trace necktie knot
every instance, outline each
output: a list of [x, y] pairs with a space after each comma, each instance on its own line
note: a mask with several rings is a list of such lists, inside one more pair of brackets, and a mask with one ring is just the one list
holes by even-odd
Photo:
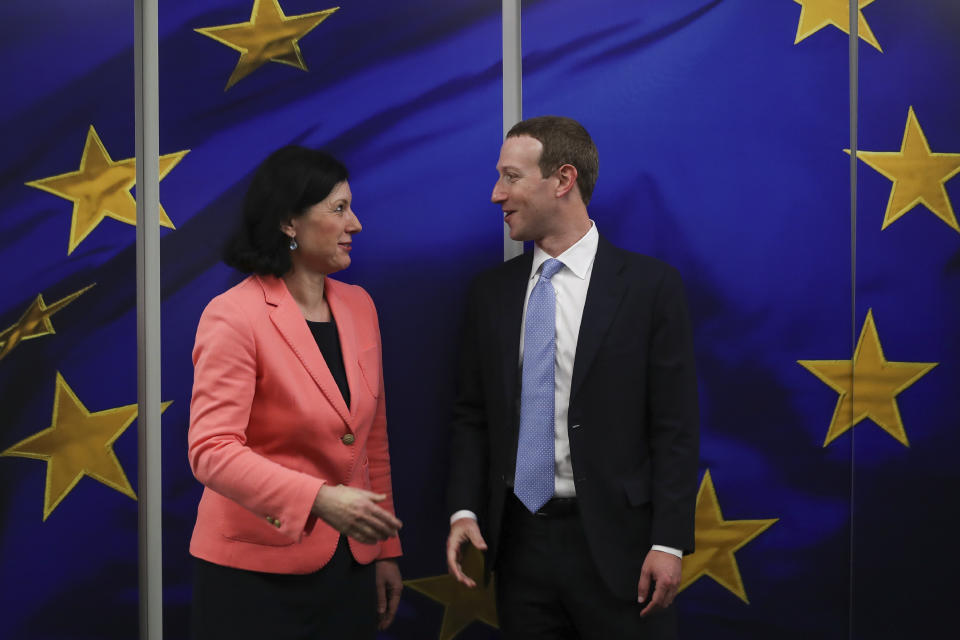
[[551, 257], [542, 264], [540, 277], [546, 280], [549, 280], [565, 265], [560, 261]]

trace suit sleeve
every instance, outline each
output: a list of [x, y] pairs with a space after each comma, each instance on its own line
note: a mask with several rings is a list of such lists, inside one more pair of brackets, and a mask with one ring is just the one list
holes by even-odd
[[454, 402], [452, 421], [450, 478], [448, 488], [448, 513], [464, 510], [472, 511], [482, 520], [485, 511], [489, 465], [489, 445], [485, 405], [484, 382], [482, 372], [480, 334], [480, 313], [482, 306], [479, 300], [479, 285], [475, 282], [469, 291], [464, 317], [458, 370], [457, 389]]
[[698, 429], [699, 417], [692, 333], [683, 285], [679, 275], [673, 268], [667, 268], [656, 295], [653, 330], [651, 338], [648, 383], [650, 442], [653, 465], [653, 510], [652, 543], [692, 552], [694, 547], [694, 519], [697, 488], [698, 458]]
[[296, 541], [303, 535], [316, 496], [324, 480], [286, 467], [260, 455], [246, 445], [246, 436], [256, 384], [257, 366], [256, 345], [250, 325], [242, 309], [224, 297], [217, 297], [207, 306], [199, 322], [193, 355], [194, 380], [188, 437], [188, 458], [194, 474], [202, 484], [273, 523], [279, 522], [278, 532]]
[[[367, 442], [367, 452], [369, 463], [371, 487], [374, 492], [384, 494], [388, 497], [379, 505], [391, 513], [395, 514], [386, 416], [384, 379], [382, 369], [382, 345], [377, 314], [373, 301], [367, 293], [363, 291], [364, 296], [369, 305], [377, 342], [377, 353], [381, 354], [379, 384], [376, 412]], [[401, 544], [397, 535], [382, 542], [379, 560], [402, 556]]]

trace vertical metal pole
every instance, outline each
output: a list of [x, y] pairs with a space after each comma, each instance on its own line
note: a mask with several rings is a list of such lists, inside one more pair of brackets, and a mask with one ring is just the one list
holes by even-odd
[[[503, 79], [503, 128], [504, 138], [510, 128], [522, 119], [522, 58], [521, 35], [521, 13], [520, 0], [502, 0]], [[523, 253], [523, 243], [510, 239], [508, 226], [504, 223], [503, 232], [505, 261]]]
[[[850, 217], [851, 253], [851, 359], [857, 340], [856, 269], [857, 255], [857, 179], [858, 161], [857, 157], [858, 127], [858, 89], [859, 77], [858, 62], [859, 40], [858, 26], [859, 22], [859, 0], [849, 0], [849, 36], [848, 45], [849, 67], [849, 118], [850, 138], [849, 142], [850, 154]], [[855, 566], [854, 561], [855, 547], [854, 543], [855, 519], [855, 440], [856, 430], [851, 430], [850, 477], [850, 559], [849, 624], [848, 631], [850, 640], [854, 638]], [[852, 397], [856, 394], [856, 381], [854, 377], [850, 387]], [[851, 403], [851, 420], [854, 403]]]
[[141, 640], [162, 640], [161, 466], [160, 427], [161, 405], [160, 390], [160, 269], [159, 222], [159, 120], [158, 85], [158, 0], [135, 0], [135, 86], [137, 226], [136, 243], [138, 373], [138, 432], [139, 626]]

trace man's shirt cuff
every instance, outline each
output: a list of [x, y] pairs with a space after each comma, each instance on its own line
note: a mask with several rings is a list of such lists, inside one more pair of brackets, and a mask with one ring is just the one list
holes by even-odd
[[453, 514], [450, 518], [450, 523], [451, 525], [457, 520], [464, 518], [470, 518], [476, 521], [477, 517], [475, 513], [469, 510], [459, 510]]
[[[679, 558], [682, 558], [682, 550], [671, 547], [659, 545], [652, 545], [651, 550], [654, 551], [659, 551], [671, 554]], [[457, 513], [463, 513], [462, 511]], [[455, 516], [458, 514], [454, 514]]]

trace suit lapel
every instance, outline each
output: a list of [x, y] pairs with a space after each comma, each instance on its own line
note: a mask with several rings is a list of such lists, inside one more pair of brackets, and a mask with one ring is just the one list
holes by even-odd
[[[314, 338], [301, 311], [284, 284], [280, 278], [257, 276], [264, 291], [266, 303], [274, 307], [269, 314], [273, 324], [331, 405], [349, 426], [350, 420], [348, 409], [334, 379], [321, 354]], [[347, 354], [344, 348], [344, 358], [346, 363]]]
[[622, 299], [626, 286], [621, 275], [623, 260], [619, 250], [601, 236], [599, 242], [583, 312], [578, 339], [571, 384], [570, 402], [573, 401], [589, 370]]
[[330, 307], [339, 337], [346, 375], [351, 398], [350, 414], [355, 417], [359, 403], [355, 399], [360, 397], [361, 372], [359, 366], [359, 355], [356, 330], [357, 325], [350, 307], [340, 295], [342, 284], [327, 278], [325, 287], [327, 301]]
[[507, 269], [504, 275], [505, 285], [500, 287], [501, 297], [498, 307], [489, 311], [497, 315], [501, 337], [499, 343], [504, 346], [500, 357], [503, 367], [504, 396], [507, 400], [508, 410], [515, 404], [518, 398], [519, 352], [524, 303], [532, 262], [532, 252], [528, 252], [507, 265]]

